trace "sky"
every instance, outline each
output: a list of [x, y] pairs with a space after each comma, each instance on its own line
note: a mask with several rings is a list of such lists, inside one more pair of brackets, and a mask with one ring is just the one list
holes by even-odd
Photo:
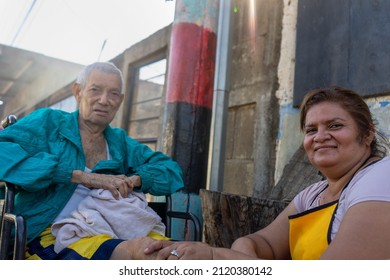
[[85, 65], [98, 60], [106, 61], [111, 59], [133, 45], [173, 22], [174, 18], [175, 0], [0, 0], [0, 44], [7, 45], [43, 54], [52, 57]]

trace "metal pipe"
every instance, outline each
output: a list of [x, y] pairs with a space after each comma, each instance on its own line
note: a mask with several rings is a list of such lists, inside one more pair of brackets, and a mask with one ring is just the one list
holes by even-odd
[[221, 0], [220, 5], [217, 36], [216, 65], [214, 84], [213, 104], [210, 137], [210, 143], [209, 156], [207, 188], [212, 191], [222, 191], [223, 187], [224, 167], [225, 155], [226, 137], [228, 108], [230, 84], [230, 68], [231, 46], [231, 37], [232, 15], [233, 9], [231, 0]]

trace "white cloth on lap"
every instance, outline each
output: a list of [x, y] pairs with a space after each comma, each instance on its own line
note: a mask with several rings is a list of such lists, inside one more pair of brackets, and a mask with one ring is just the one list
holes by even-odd
[[63, 219], [54, 223], [51, 228], [52, 233], [56, 238], [54, 249], [57, 253], [81, 238], [101, 234], [107, 234], [115, 238], [124, 239], [128, 240], [148, 235], [152, 231], [164, 235], [165, 233], [165, 227], [157, 213], [148, 206], [145, 194], [134, 192], [130, 193], [128, 197], [117, 200], [113, 197], [110, 191], [101, 189], [93, 189], [90, 193], [88, 197], [81, 201], [77, 210], [71, 213], [71, 217]]

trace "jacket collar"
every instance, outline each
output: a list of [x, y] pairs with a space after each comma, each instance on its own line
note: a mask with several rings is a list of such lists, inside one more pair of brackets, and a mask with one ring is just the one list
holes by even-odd
[[[109, 151], [111, 156], [111, 160], [102, 161], [93, 169], [100, 169], [104, 170], [109, 169], [121, 169], [123, 158], [124, 151], [123, 150], [122, 144], [118, 136], [110, 125], [105, 128], [104, 133], [109, 147]], [[66, 138], [73, 143], [82, 151], [81, 137], [80, 136], [78, 119], [79, 115], [79, 109], [71, 113], [66, 115], [64, 123], [60, 127], [60, 135]]]
[[60, 135], [65, 138], [72, 142], [77, 146], [80, 148], [82, 147], [80, 134], [79, 129], [78, 118], [79, 114], [79, 110], [78, 109], [70, 114], [66, 114], [62, 124], [61, 122], [59, 127]]

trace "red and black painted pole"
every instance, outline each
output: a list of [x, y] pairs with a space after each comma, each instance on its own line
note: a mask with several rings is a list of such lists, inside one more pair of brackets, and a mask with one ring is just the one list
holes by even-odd
[[[207, 181], [207, 171], [212, 111], [214, 74], [215, 70], [218, 18], [219, 0], [176, 0], [175, 19], [172, 26], [168, 65], [167, 82], [163, 127], [162, 147], [165, 152], [173, 157], [179, 164], [183, 171], [185, 187], [183, 191], [174, 194], [172, 204], [173, 210], [180, 211], [190, 211], [195, 213], [201, 220], [202, 216], [201, 203], [199, 195], [199, 190], [206, 187]], [[172, 239], [191, 238], [192, 230], [188, 223], [177, 221], [172, 224]]]
[[172, 27], [169, 57], [165, 109], [163, 146], [181, 166], [183, 170], [186, 192], [198, 193], [200, 189], [205, 187], [207, 178], [208, 149], [209, 145], [211, 117], [216, 50], [219, 0], [176, 0], [175, 19]]

